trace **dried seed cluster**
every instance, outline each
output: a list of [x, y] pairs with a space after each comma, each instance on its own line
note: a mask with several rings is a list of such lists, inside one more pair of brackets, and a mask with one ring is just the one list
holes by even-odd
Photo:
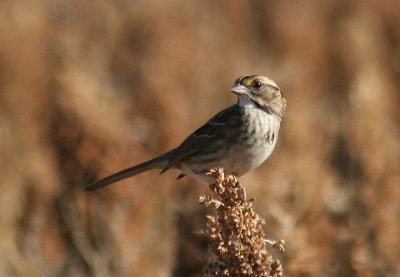
[[245, 191], [235, 176], [225, 176], [222, 168], [218, 168], [210, 171], [209, 175], [214, 176], [216, 181], [210, 188], [216, 194], [217, 199], [204, 195], [200, 196], [199, 202], [207, 206], [214, 206], [216, 209], [216, 216], [207, 215], [207, 227], [205, 232], [210, 241], [209, 246], [210, 258], [204, 269], [205, 276], [282, 276], [282, 267], [279, 260], [274, 260], [268, 253], [266, 249], [267, 244], [273, 245], [272, 247], [283, 250], [283, 240], [277, 243], [266, 239], [263, 229], [265, 222], [252, 208], [252, 200], [246, 200]]

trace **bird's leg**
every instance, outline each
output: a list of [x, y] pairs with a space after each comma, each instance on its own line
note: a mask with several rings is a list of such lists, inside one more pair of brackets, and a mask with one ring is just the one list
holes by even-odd
[[214, 184], [210, 184], [209, 186], [211, 190], [214, 194], [218, 195], [216, 188], [216, 185]]
[[238, 181], [237, 185], [238, 184], [241, 190], [241, 193], [243, 197], [243, 199], [245, 202], [247, 198], [246, 189], [243, 187], [245, 186], [242, 186]]

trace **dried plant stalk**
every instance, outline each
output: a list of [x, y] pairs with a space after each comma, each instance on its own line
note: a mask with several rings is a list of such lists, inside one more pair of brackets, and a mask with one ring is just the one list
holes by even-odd
[[210, 171], [209, 175], [215, 176], [216, 183], [209, 187], [216, 194], [217, 199], [204, 195], [200, 196], [199, 202], [207, 206], [212, 206], [216, 208], [216, 216], [207, 215], [207, 227], [205, 233], [209, 239], [209, 246], [210, 258], [204, 269], [204, 276], [282, 276], [283, 271], [280, 261], [274, 258], [266, 250], [267, 243], [273, 247], [284, 251], [283, 245], [285, 241], [276, 242], [266, 239], [263, 229], [265, 222], [252, 208], [252, 200], [246, 200], [245, 190], [240, 184], [235, 176], [230, 175], [226, 176], [221, 168], [217, 168]]

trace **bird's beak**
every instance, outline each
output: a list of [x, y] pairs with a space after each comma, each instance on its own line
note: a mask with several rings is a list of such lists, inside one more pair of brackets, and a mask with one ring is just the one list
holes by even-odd
[[248, 93], [248, 91], [246, 87], [242, 85], [238, 84], [236, 85], [235, 85], [231, 88], [231, 92], [236, 94], [239, 95], [247, 95]]

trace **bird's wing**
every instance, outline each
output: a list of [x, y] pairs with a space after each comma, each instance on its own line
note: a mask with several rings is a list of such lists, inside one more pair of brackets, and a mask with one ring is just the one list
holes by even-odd
[[234, 132], [233, 129], [241, 117], [241, 108], [237, 105], [233, 105], [223, 110], [210, 119], [208, 122], [198, 129], [181, 143], [181, 145], [168, 153], [169, 157], [169, 163], [163, 168], [162, 173], [178, 163], [203, 151], [206, 152], [213, 151], [212, 146], [217, 144], [215, 143], [221, 139], [228, 140]]

